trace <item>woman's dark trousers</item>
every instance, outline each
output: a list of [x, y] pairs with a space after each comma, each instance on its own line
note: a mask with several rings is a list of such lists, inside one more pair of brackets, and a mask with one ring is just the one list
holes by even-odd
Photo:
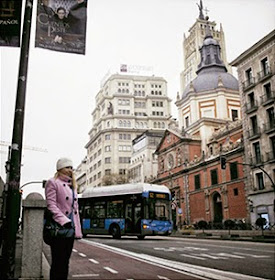
[[64, 238], [64, 239], [55, 240], [51, 246], [51, 252], [52, 260], [50, 272], [50, 280], [66, 280], [68, 276], [69, 268], [69, 262], [73, 247], [74, 241], [74, 239], [68, 239]]

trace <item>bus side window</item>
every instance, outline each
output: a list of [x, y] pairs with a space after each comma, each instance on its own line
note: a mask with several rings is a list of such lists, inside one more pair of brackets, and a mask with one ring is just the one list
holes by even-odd
[[123, 216], [123, 201], [121, 200], [118, 200], [114, 201], [109, 201], [107, 205], [108, 205], [107, 210], [107, 218], [122, 218]]
[[105, 216], [105, 204], [107, 203], [103, 202], [95, 202], [94, 205], [93, 209], [94, 211], [92, 213], [92, 218], [105, 218], [106, 214]]

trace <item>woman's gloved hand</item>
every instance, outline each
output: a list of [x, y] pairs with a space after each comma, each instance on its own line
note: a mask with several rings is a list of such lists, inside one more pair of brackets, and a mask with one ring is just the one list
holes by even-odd
[[67, 223], [62, 226], [65, 228], [72, 228], [72, 223], [70, 222]]

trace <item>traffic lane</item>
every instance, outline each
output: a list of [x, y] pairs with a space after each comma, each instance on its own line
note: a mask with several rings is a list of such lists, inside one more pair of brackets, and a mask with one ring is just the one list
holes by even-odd
[[[145, 261], [137, 260], [131, 257], [115, 253], [105, 249], [99, 248], [95, 246], [77, 241], [75, 241], [73, 250], [70, 262], [69, 279], [141, 279], [153, 279], [164, 279], [168, 280], [177, 279], [189, 279], [187, 280], [203, 279], [198, 277], [194, 277], [187, 273], [182, 273], [182, 272], [151, 264]], [[50, 247], [45, 245], [43, 251], [49, 263], [50, 263]]]
[[144, 240], [137, 240], [136, 238], [128, 237], [124, 237], [120, 240], [115, 240], [110, 237], [102, 237], [94, 236], [90, 240], [137, 253], [141, 253], [175, 261], [211, 268], [234, 272], [243, 274], [271, 279], [275, 279], [274, 270], [274, 244], [270, 244], [249, 242], [227, 241], [217, 240], [203, 240], [168, 237], [148, 237]]

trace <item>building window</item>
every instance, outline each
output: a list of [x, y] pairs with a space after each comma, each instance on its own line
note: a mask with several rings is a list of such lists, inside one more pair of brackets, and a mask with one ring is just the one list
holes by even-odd
[[270, 129], [274, 128], [275, 124], [275, 121], [274, 108], [272, 107], [268, 109], [267, 112], [268, 125], [268, 129]]
[[200, 179], [200, 174], [196, 175], [194, 177], [195, 190], [197, 190], [201, 188]]
[[217, 169], [213, 169], [212, 171], [211, 169], [211, 185], [219, 184], [218, 183], [218, 174]]
[[111, 175], [111, 169], [105, 169], [105, 175]]
[[237, 179], [238, 177], [238, 162], [233, 162], [231, 163], [230, 164], [230, 174], [231, 180]]
[[254, 108], [255, 106], [255, 97], [254, 92], [250, 92], [252, 93], [248, 94], [248, 102], [249, 108]]
[[119, 140], [131, 140], [131, 134], [119, 134]]
[[269, 74], [269, 63], [267, 58], [263, 58], [265, 59], [261, 60], [261, 65], [264, 76], [268, 74]]
[[246, 78], [248, 82], [248, 86], [249, 85], [253, 83], [253, 79], [252, 70], [250, 67], [249, 69], [245, 71]]
[[106, 156], [105, 161], [106, 164], [111, 163], [111, 157], [107, 157]]
[[254, 143], [253, 142], [253, 147], [255, 158], [255, 163], [257, 164], [262, 162], [261, 158], [261, 154], [260, 143], [258, 142]]
[[105, 146], [105, 152], [110, 152], [111, 150], [111, 146], [109, 145], [107, 146]]
[[258, 134], [258, 126], [257, 121], [257, 117], [256, 115], [250, 118], [252, 130], [252, 135], [254, 135]]
[[274, 159], [275, 159], [275, 136], [270, 138], [271, 153], [271, 158]]
[[189, 127], [189, 116], [185, 117], [185, 126], [186, 128]]
[[131, 158], [129, 157], [119, 157], [119, 163], [128, 163], [126, 164], [130, 163]]
[[126, 175], [126, 169], [119, 169], [119, 175]]
[[260, 173], [256, 173], [257, 188], [260, 190], [263, 190], [264, 188], [264, 183], [263, 174], [261, 171]]
[[231, 111], [232, 115], [232, 119], [233, 121], [237, 121], [238, 119], [238, 110], [236, 110], [232, 109]]
[[264, 89], [265, 97], [266, 97], [265, 101], [272, 97], [271, 86], [271, 85], [272, 84], [268, 83], [264, 85]]
[[111, 138], [111, 134], [106, 134], [105, 136], [105, 140], [110, 140]]
[[234, 188], [233, 190], [234, 194], [234, 196], [238, 196], [238, 188]]

